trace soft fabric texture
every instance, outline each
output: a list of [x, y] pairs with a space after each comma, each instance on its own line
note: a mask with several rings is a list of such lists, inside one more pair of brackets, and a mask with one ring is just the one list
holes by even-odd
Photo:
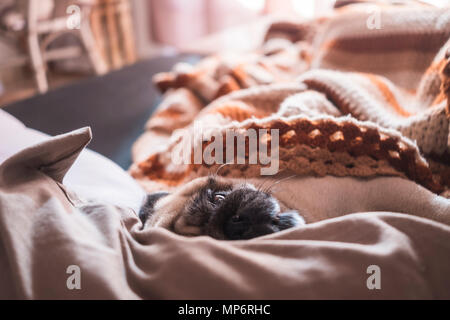
[[[0, 165], [0, 298], [23, 299], [169, 299], [344, 299], [348, 298], [361, 299], [450, 299], [450, 273], [450, 227], [430, 220], [403, 214], [378, 212], [354, 214], [315, 223], [257, 239], [242, 241], [220, 241], [207, 237], [185, 238], [159, 227], [140, 230], [141, 222], [130, 208], [83, 202], [61, 184], [65, 174], [90, 139], [90, 129], [82, 129], [49, 140], [21, 151]], [[66, 272], [73, 264], [81, 270], [81, 290], [69, 290], [66, 283], [73, 271]], [[374, 265], [380, 268], [381, 289], [369, 289], [367, 284], [372, 272], [368, 268]], [[415, 191], [426, 200], [430, 192], [422, 188]], [[401, 180], [413, 186], [413, 182]]]
[[[448, 83], [450, 63], [445, 51], [450, 47], [450, 19], [448, 8], [438, 9], [427, 6], [393, 6], [379, 5], [381, 28], [367, 28], [367, 5], [353, 5], [337, 10], [329, 17], [318, 19], [309, 23], [280, 25], [270, 28], [264, 45], [259, 51], [232, 59], [228, 55], [208, 57], [196, 66], [177, 65], [172, 72], [156, 75], [155, 83], [166, 95], [159, 111], [147, 122], [146, 131], [133, 147], [135, 163], [129, 171], [148, 190], [167, 189], [216, 170], [218, 166], [209, 166], [205, 164], [175, 165], [171, 162], [173, 151], [186, 143], [184, 136], [194, 136], [199, 124], [209, 130], [206, 138], [232, 130], [243, 136], [248, 129], [278, 129], [280, 137], [280, 170], [288, 170], [298, 175], [372, 177], [389, 175], [407, 178], [438, 194], [449, 197], [450, 177]], [[256, 177], [260, 173], [257, 165], [229, 166], [224, 175], [231, 177]], [[203, 151], [209, 145], [193, 137], [192, 147], [202, 144]], [[283, 25], [288, 40], [279, 37]], [[264, 139], [267, 146], [271, 144], [270, 135]]]
[[[161, 228], [142, 228], [134, 208], [110, 204], [106, 198], [88, 202], [63, 181], [90, 138], [90, 130], [84, 129], [56, 137], [22, 151], [0, 164], [0, 298], [24, 299], [200, 299], [450, 299], [450, 211], [450, 200], [438, 195], [445, 187], [444, 137], [449, 121], [444, 117], [447, 104], [448, 82], [443, 37], [432, 35], [433, 41], [420, 43], [426, 54], [422, 64], [416, 64], [417, 59], [405, 60], [411, 50], [398, 50], [398, 61], [411, 61], [380, 75], [369, 75], [353, 57], [343, 59], [348, 63], [346, 70], [310, 69], [314, 63], [331, 65], [347, 54], [354, 41], [346, 41], [345, 34], [364, 29], [364, 25], [347, 28], [332, 25], [334, 20], [357, 11], [346, 9], [335, 16], [306, 25], [278, 25], [268, 31], [287, 30], [290, 43], [268, 34], [263, 52], [240, 57], [245, 61], [237, 69], [231, 57], [232, 68], [222, 68], [221, 58], [206, 60], [198, 73], [184, 65], [156, 80], [161, 89], [167, 90], [166, 99], [155, 117], [149, 120], [146, 132], [134, 147], [136, 163], [131, 172], [149, 190], [171, 189], [193, 177], [204, 175], [217, 168], [201, 165], [187, 168], [168, 166], [169, 151], [185, 131], [174, 132], [197, 119], [216, 129], [262, 127], [280, 128], [281, 169], [294, 171], [300, 175], [272, 187], [277, 196], [304, 215], [308, 224], [268, 236], [242, 241], [219, 241], [206, 236], [187, 238]], [[447, 12], [416, 10], [416, 14], [388, 13], [382, 20], [398, 29], [405, 19], [416, 19], [412, 34], [449, 33]], [[264, 182], [259, 175], [259, 166], [239, 167], [225, 166], [220, 173], [233, 179], [248, 176], [257, 185], [265, 182], [270, 186], [278, 180], [277, 175]], [[68, 267], [75, 265], [81, 270], [81, 290], [68, 290]], [[315, 40], [328, 25], [327, 37], [338, 39], [322, 49], [326, 54], [318, 55]], [[370, 266], [380, 267], [381, 289], [369, 289]], [[431, 64], [434, 56], [443, 64], [425, 73], [425, 65]], [[411, 68], [414, 77], [401, 77], [405, 67]], [[357, 14], [344, 21], [366, 21]], [[413, 94], [406, 91], [417, 85], [419, 89]]]
[[[123, 206], [128, 206], [138, 211], [141, 205], [146, 193], [124, 170], [110, 160], [91, 150], [85, 149], [71, 168], [65, 177], [64, 183], [86, 200], [93, 199]], [[0, 110], [0, 135], [1, 139], [0, 156], [0, 163], [21, 150], [35, 144], [47, 140], [49, 136], [41, 132], [25, 127], [24, 124], [6, 112]]]

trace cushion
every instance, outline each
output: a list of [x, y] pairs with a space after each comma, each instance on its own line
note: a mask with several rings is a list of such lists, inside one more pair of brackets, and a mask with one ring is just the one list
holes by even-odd
[[[131, 207], [135, 210], [138, 210], [146, 194], [139, 185], [121, 168], [113, 162], [100, 154], [91, 150], [85, 149], [81, 153], [65, 177], [64, 183], [75, 191], [81, 197], [88, 199], [94, 199], [118, 205]], [[49, 136], [41, 132], [28, 128], [17, 119], [6, 112], [0, 110], [0, 136], [6, 138], [2, 139], [0, 151], [0, 163], [15, 153], [34, 144], [41, 142], [49, 138]]]

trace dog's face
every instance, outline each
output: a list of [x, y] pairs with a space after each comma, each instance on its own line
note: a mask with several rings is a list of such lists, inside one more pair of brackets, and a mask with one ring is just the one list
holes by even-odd
[[140, 213], [140, 217], [145, 226], [157, 226], [169, 229], [179, 234], [191, 236], [208, 235], [214, 238], [229, 240], [248, 239], [276, 232], [305, 223], [297, 211], [288, 211], [282, 212], [279, 202], [267, 192], [256, 189], [253, 185], [245, 183], [239, 183], [232, 180], [216, 177], [206, 177], [193, 180], [173, 193], [161, 192], [149, 195]]

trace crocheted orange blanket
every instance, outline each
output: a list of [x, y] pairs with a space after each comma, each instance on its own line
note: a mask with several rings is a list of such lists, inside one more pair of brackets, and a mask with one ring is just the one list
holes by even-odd
[[[274, 24], [269, 28], [265, 42], [260, 50], [239, 56], [217, 55], [206, 58], [194, 66], [183, 64], [175, 66], [173, 71], [156, 75], [154, 79], [156, 85], [165, 93], [163, 101], [155, 115], [147, 122], [146, 131], [134, 145], [133, 154], [135, 162], [130, 169], [131, 174], [149, 191], [174, 187], [196, 177], [215, 172], [224, 162], [233, 162], [221, 170], [221, 175], [232, 177], [254, 177], [260, 175], [262, 163], [252, 164], [248, 131], [266, 132], [256, 136], [256, 145], [272, 151], [273, 133], [277, 132], [277, 163], [279, 171], [305, 175], [327, 175], [365, 177], [384, 175], [399, 176], [410, 179], [435, 192], [447, 196], [450, 185], [449, 121], [450, 73], [450, 19], [449, 10], [418, 6], [380, 7], [382, 28], [369, 29], [367, 22], [367, 8], [362, 5], [354, 5], [336, 11], [332, 16], [300, 24], [284, 22]], [[220, 146], [222, 153], [226, 155], [228, 140], [224, 138], [230, 132], [247, 142], [239, 164], [237, 150], [232, 157], [218, 162], [194, 161], [195, 150], [207, 151], [216, 139], [222, 139]], [[189, 161], [174, 163], [174, 151], [187, 148]], [[196, 134], [200, 126], [204, 131], [202, 136]], [[214, 143], [216, 156], [219, 150]]]

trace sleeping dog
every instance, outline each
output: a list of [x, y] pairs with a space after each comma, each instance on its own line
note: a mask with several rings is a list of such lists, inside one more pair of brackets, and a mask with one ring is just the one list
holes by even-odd
[[[172, 193], [159, 192], [148, 195], [146, 200], [140, 211], [140, 217], [144, 227], [162, 227], [173, 231], [178, 234], [190, 236], [208, 235], [217, 239], [229, 240], [248, 239], [285, 230], [289, 228], [358, 212], [388, 212], [405, 213], [430, 219], [450, 225], [450, 200], [432, 193], [411, 181], [398, 177], [380, 177], [366, 180], [349, 177], [297, 177], [283, 181], [282, 188], [263, 188], [264, 180], [251, 180], [252, 184], [244, 179], [233, 179], [216, 176], [210, 176], [195, 179], [179, 188]], [[271, 186], [281, 180], [276, 180]], [[256, 187], [262, 181], [262, 186]]]
[[249, 183], [236, 183], [231, 180], [214, 176], [209, 176], [193, 180], [173, 193], [159, 192], [148, 195], [145, 203], [141, 208], [139, 216], [145, 226], [155, 226], [167, 228], [179, 234], [191, 236], [208, 235], [216, 239], [229, 240], [248, 239], [284, 230], [305, 223], [297, 211], [287, 209], [272, 196], [269, 190], [262, 190]]

